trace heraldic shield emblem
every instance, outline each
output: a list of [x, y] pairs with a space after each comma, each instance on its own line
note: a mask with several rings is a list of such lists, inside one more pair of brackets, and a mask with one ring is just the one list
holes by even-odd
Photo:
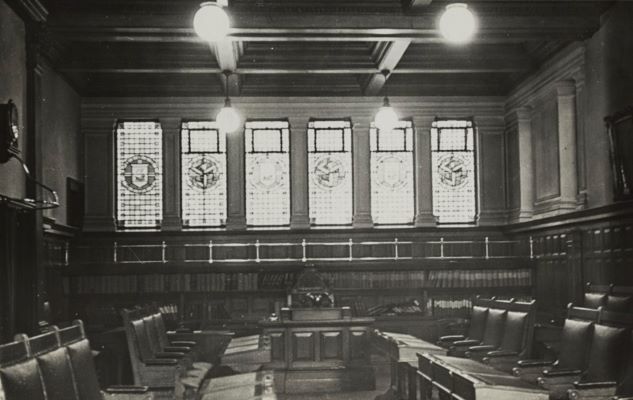
[[458, 158], [453, 155], [449, 155], [440, 159], [438, 163], [438, 169], [441, 183], [451, 187], [458, 187], [463, 185], [466, 181], [468, 177], [468, 172], [466, 168], [464, 160]]
[[404, 186], [407, 182], [407, 173], [402, 160], [393, 156], [387, 156], [378, 160], [377, 171], [378, 171], [377, 182], [382, 186], [391, 189], [396, 189]]
[[314, 168], [313, 179], [317, 185], [325, 189], [331, 189], [340, 185], [346, 176], [345, 168], [339, 160], [330, 156], [325, 156], [318, 159]]
[[205, 190], [211, 189], [217, 186], [218, 182], [220, 181], [221, 175], [219, 164], [212, 158], [205, 156], [200, 156], [193, 159], [189, 162], [187, 174], [188, 178], [188, 183], [190, 187]]
[[260, 157], [254, 162], [250, 173], [252, 177], [251, 183], [257, 188], [267, 190], [280, 186], [282, 184], [283, 174], [283, 170], [282, 166], [278, 161], [265, 157]]
[[124, 176], [124, 185], [131, 191], [137, 193], [144, 193], [150, 190], [154, 185], [157, 173], [154, 161], [148, 157], [141, 155], [137, 155], [125, 161]]

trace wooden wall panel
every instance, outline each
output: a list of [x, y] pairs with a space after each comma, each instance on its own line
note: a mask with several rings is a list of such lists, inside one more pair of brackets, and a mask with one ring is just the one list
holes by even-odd
[[560, 193], [559, 159], [558, 154], [558, 123], [556, 99], [552, 94], [546, 98], [538, 107], [534, 109], [532, 116], [533, 119], [532, 128], [535, 163], [535, 191], [536, 201], [545, 201], [557, 197]]

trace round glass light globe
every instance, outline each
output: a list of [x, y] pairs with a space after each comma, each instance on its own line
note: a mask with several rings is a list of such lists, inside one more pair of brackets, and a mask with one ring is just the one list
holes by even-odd
[[376, 114], [374, 123], [379, 130], [389, 132], [393, 130], [397, 125], [399, 121], [399, 117], [391, 106], [382, 106]]
[[447, 6], [445, 11], [440, 20], [440, 30], [445, 39], [453, 43], [465, 43], [471, 40], [475, 33], [477, 28], [477, 23], [474, 15], [468, 8], [466, 4], [462, 3], [455, 3]]
[[201, 4], [200, 8], [194, 16], [193, 25], [195, 32], [204, 40], [211, 42], [222, 40], [228, 34], [230, 27], [230, 21], [228, 15], [222, 7], [212, 2], [206, 2]]
[[236, 131], [240, 125], [240, 116], [234, 108], [230, 106], [224, 106], [217, 115], [216, 119], [217, 123], [221, 130], [228, 133]]

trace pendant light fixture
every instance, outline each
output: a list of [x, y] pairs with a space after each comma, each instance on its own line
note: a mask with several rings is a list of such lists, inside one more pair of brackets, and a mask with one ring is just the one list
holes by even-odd
[[449, 42], [457, 44], [463, 44], [469, 42], [474, 35], [477, 29], [477, 22], [475, 16], [468, 8], [467, 4], [463, 3], [454, 3], [446, 6], [446, 9], [440, 19], [439, 25], [440, 31], [446, 40]]
[[[384, 96], [383, 105], [376, 114], [374, 122], [375, 126], [381, 131], [390, 132], [396, 127], [399, 121], [399, 117], [395, 110], [391, 106], [389, 101], [388, 96]], [[388, 69], [381, 72], [386, 80], [389, 73]]]
[[201, 3], [200, 7], [194, 16], [193, 25], [195, 32], [203, 39], [209, 42], [215, 42], [224, 39], [228, 34], [230, 27], [230, 19], [223, 7], [228, 7], [228, 0], [218, 0], [214, 2], [210, 1]]
[[231, 102], [229, 96], [229, 78], [231, 74], [231, 71], [224, 71], [223, 73], [225, 77], [225, 104], [219, 112], [216, 117], [216, 121], [221, 131], [226, 133], [230, 133], [235, 131], [239, 128], [240, 124], [240, 117], [237, 111], [232, 107]]

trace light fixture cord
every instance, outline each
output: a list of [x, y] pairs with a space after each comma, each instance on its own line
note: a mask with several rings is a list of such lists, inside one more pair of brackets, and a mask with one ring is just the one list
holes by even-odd
[[229, 92], [229, 78], [231, 74], [231, 71], [225, 70], [223, 73], [225, 77], [225, 105], [230, 103]]

